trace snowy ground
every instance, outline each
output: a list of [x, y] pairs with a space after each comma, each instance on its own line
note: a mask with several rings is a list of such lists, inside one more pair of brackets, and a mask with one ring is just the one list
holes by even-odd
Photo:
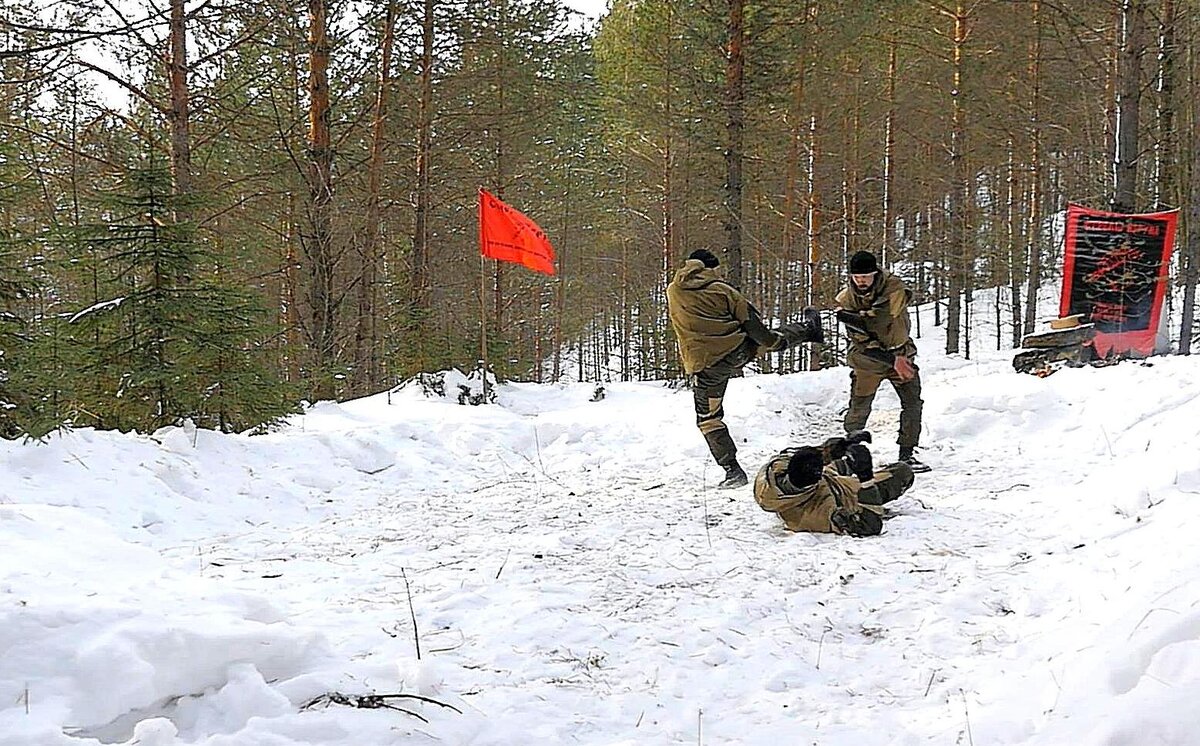
[[[1200, 589], [1195, 530], [1200, 523], [1200, 359], [1170, 358], [1059, 372], [1045, 380], [1013, 373], [1008, 352], [947, 360], [927, 318], [921, 343], [927, 417], [922, 458], [931, 464], [877, 539], [789, 534], [743, 490], [724, 493], [692, 421], [690, 395], [655, 383], [607, 385], [607, 398], [591, 403], [592, 384], [503, 386], [498, 406], [468, 407], [408, 390], [338, 405], [322, 403], [275, 434], [244, 438], [177, 428], [148, 437], [79, 430], [41, 445], [0, 443], [0, 745], [62, 746], [93, 744], [252, 746], [426, 744], [1040, 744], [1195, 744], [1200, 726]], [[752, 375], [731, 383], [726, 412], [749, 469], [779, 448], [835, 434], [848, 383], [845, 368], [786, 376]], [[397, 702], [428, 721], [397, 711], [304, 704], [329, 692], [422, 694], [437, 702]], [[893, 459], [898, 400], [885, 391], [875, 404], [876, 460]]]

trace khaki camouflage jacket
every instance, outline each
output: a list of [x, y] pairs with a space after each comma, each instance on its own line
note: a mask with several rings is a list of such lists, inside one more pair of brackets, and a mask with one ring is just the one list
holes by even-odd
[[911, 298], [911, 291], [904, 287], [903, 282], [889, 271], [879, 270], [873, 284], [865, 293], [857, 291], [852, 284], [843, 289], [836, 297], [836, 304], [843, 309], [859, 314], [868, 330], [874, 334], [875, 339], [856, 330], [848, 329], [851, 347], [846, 361], [850, 367], [861, 370], [876, 370], [881, 374], [890, 373], [890, 366], [864, 354], [867, 349], [873, 348], [882, 349], [893, 354], [913, 358], [917, 353], [917, 348], [911, 338], [908, 308]]
[[782, 337], [763, 328], [756, 310], [739, 291], [720, 277], [715, 269], [705, 267], [701, 260], [689, 259], [676, 273], [667, 290], [669, 317], [676, 336], [685, 373], [692, 375], [710, 366], [734, 350], [749, 337], [770, 351], [782, 345]]
[[762, 509], [779, 515], [789, 530], [796, 532], [841, 533], [830, 519], [834, 511], [839, 506], [854, 514], [863, 510], [857, 499], [861, 484], [856, 477], [839, 475], [834, 464], [826, 465], [818, 482], [805, 488], [796, 489], [787, 478], [787, 465], [796, 449], [787, 449], [775, 455], [758, 472], [754, 485], [755, 498]]

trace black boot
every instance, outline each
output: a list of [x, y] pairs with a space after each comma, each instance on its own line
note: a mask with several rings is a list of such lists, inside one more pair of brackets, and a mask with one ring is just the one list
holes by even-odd
[[812, 307], [806, 307], [802, 313], [803, 318], [802, 322], [784, 324], [773, 330], [782, 336], [790, 348], [804, 343], [815, 343], [820, 344], [824, 342], [824, 332], [819, 311]]
[[716, 486], [720, 489], [731, 489], [743, 487], [748, 484], [748, 476], [740, 466], [737, 462], [725, 467], [726, 473], [724, 480]]
[[806, 307], [803, 311], [804, 320], [803, 324], [806, 334], [806, 342], [821, 344], [824, 342], [824, 332], [819, 311], [813, 307]]
[[899, 450], [899, 461], [908, 465], [914, 473], [923, 473], [931, 471], [931, 468], [920, 461], [914, 455], [914, 446], [901, 446]]

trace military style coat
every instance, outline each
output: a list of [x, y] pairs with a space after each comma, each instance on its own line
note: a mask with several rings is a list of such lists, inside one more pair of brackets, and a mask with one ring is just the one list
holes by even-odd
[[859, 315], [870, 335], [853, 329], [847, 329], [851, 344], [846, 363], [853, 369], [872, 372], [885, 377], [891, 374], [891, 366], [866, 353], [872, 349], [882, 350], [895, 355], [913, 358], [918, 351], [911, 337], [908, 307], [911, 301], [911, 293], [895, 275], [885, 270], [879, 270], [874, 282], [866, 292], [859, 292], [852, 284], [842, 290], [836, 297], [837, 306]]
[[680, 268], [667, 288], [668, 312], [678, 343], [685, 374], [692, 375], [712, 365], [737, 348], [748, 338], [770, 350], [783, 344], [781, 336], [764, 328], [756, 310], [738, 290], [721, 278], [715, 269], [706, 267], [700, 260], [688, 259]]
[[774, 456], [762, 467], [756, 476], [754, 487], [755, 499], [763, 510], [778, 514], [789, 530], [796, 532], [843, 533], [832, 519], [835, 510], [841, 508], [850, 515], [860, 514], [865, 509], [859, 504], [858, 495], [861, 485], [857, 477], [840, 475], [834, 463], [827, 465], [816, 483], [803, 488], [795, 488], [787, 478], [787, 465], [796, 449], [785, 449]]

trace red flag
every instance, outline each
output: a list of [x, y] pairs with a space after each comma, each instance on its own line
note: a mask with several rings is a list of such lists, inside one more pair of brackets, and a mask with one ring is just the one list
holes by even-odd
[[488, 258], [521, 264], [532, 270], [549, 275], [555, 275], [554, 261], [555, 255], [552, 246], [539, 226], [527, 217], [485, 190], [479, 189], [479, 226], [481, 255]]

